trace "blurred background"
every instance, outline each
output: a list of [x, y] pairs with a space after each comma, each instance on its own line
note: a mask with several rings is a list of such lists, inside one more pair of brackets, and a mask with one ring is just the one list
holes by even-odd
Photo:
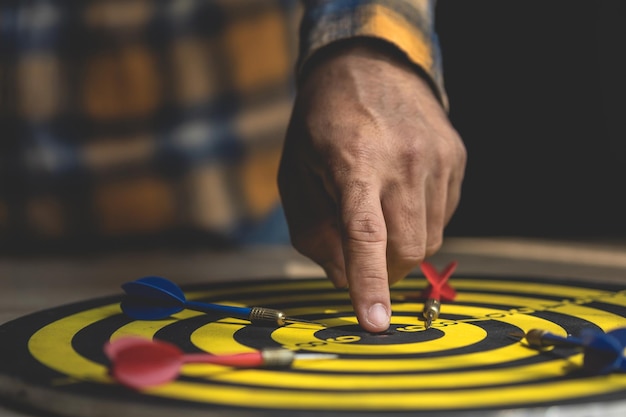
[[[292, 99], [299, 10], [297, 1], [172, 1], [117, 0], [73, 2], [40, 1], [6, 1], [0, 7], [0, 249], [5, 253], [35, 254], [60, 251], [107, 250], [158, 247], [182, 248], [191, 247], [228, 248], [236, 245], [288, 244], [288, 237], [277, 199], [275, 176]], [[447, 231], [448, 236], [524, 236], [575, 239], [623, 239], [626, 235], [624, 185], [626, 178], [626, 88], [625, 84], [626, 16], [624, 1], [540, 0], [504, 2], [498, 0], [438, 1], [436, 24], [442, 46], [446, 86], [451, 103], [451, 119], [466, 143], [469, 159], [461, 204]]]
[[204, 246], [217, 249], [242, 244], [288, 242], [278, 203], [276, 171], [292, 101], [298, 22], [298, 1], [196, 0], [158, 1], [136, 0], [100, 0], [78, 1], [36, 0], [27, 2], [11, 1], [0, 3], [0, 66], [2, 99], [0, 103], [0, 244], [4, 251], [17, 252], [103, 250], [123, 250], [132, 248]]
[[470, 2], [440, 0], [437, 9], [437, 26], [443, 51], [445, 79], [451, 105], [451, 119], [465, 141], [469, 158], [460, 206], [448, 229], [448, 235], [498, 236], [505, 235], [567, 238], [624, 238], [626, 234], [626, 60], [626, 2], [616, 0], [582, 1], [578, 0], [520, 1], [475, 0]]

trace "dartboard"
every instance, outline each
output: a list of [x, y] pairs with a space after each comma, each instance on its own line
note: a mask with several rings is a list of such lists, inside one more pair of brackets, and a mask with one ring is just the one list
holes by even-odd
[[[575, 347], [532, 348], [517, 336], [533, 329], [542, 329], [563, 337], [591, 329], [607, 332], [626, 325], [626, 289], [615, 285], [536, 278], [456, 275], [449, 280], [458, 293], [454, 301], [442, 303], [440, 317], [426, 330], [422, 316], [423, 302], [418, 296], [427, 284], [423, 276], [410, 276], [391, 288], [393, 316], [389, 330], [378, 335], [366, 332], [358, 326], [347, 291], [334, 289], [326, 278], [288, 280], [283, 278], [180, 286], [189, 300], [240, 306], [261, 306], [278, 309], [292, 317], [323, 323], [323, 326], [295, 323], [282, 326], [261, 326], [242, 319], [222, 315], [185, 310], [161, 320], [132, 320], [119, 309], [124, 292], [38, 312], [0, 326], [0, 387], [3, 395], [32, 407], [62, 415], [87, 417], [120, 413], [125, 416], [192, 415], [270, 415], [274, 416], [367, 415], [466, 415], [494, 410], [556, 406], [577, 407], [600, 402], [622, 406], [626, 393], [626, 374], [595, 375], [582, 370], [583, 351]], [[242, 369], [212, 364], [184, 364], [178, 377], [169, 383], [135, 391], [119, 384], [111, 377], [109, 360], [102, 351], [105, 344], [126, 335], [170, 342], [185, 352], [204, 352], [215, 355], [252, 352], [275, 347], [306, 353], [333, 353], [332, 359], [294, 361], [288, 368], [256, 368]]]

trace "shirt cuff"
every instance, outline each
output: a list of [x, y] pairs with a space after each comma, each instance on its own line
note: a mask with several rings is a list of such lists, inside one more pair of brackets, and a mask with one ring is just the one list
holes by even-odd
[[367, 37], [381, 40], [403, 53], [409, 61], [415, 65], [430, 84], [435, 94], [446, 110], [448, 110], [448, 99], [444, 88], [440, 48], [434, 28], [434, 12], [436, 0], [304, 0], [305, 9], [300, 29], [300, 44], [297, 70], [300, 72], [313, 55], [323, 48], [338, 41], [344, 41], [352, 38]]

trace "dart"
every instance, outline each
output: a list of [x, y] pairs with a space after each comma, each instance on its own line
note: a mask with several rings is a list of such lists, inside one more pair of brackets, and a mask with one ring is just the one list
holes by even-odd
[[619, 371], [626, 372], [626, 359], [624, 356], [624, 350], [626, 347], [626, 328], [621, 328], [605, 333], [589, 329], [583, 330], [580, 337], [576, 337], [570, 336], [564, 337], [539, 329], [532, 329], [525, 334], [513, 333], [509, 335], [515, 337], [525, 338], [529, 346], [536, 348], [543, 348], [551, 346], [576, 347], [583, 348], [583, 368], [588, 371], [598, 374], [606, 374], [615, 371]]
[[253, 323], [272, 323], [279, 326], [295, 323], [303, 323], [325, 326], [321, 323], [288, 317], [281, 311], [263, 307], [242, 307], [191, 301], [187, 300], [182, 290], [174, 283], [164, 278], [156, 276], [150, 276], [123, 284], [122, 288], [127, 295], [121, 302], [121, 310], [131, 318], [139, 320], [154, 320], [166, 318], [185, 309], [189, 309], [197, 311], [223, 314], [227, 316], [249, 320]]
[[525, 333], [509, 333], [509, 336], [521, 339], [525, 338], [529, 346], [537, 348], [544, 348], [553, 346], [574, 347], [578, 347], [583, 346], [583, 341], [580, 339], [569, 335], [566, 337], [560, 336], [541, 329], [532, 329]]
[[176, 346], [167, 342], [134, 337], [122, 337], [105, 344], [104, 349], [105, 354], [111, 363], [111, 374], [115, 380], [128, 387], [136, 389], [142, 389], [167, 383], [177, 378], [183, 365], [189, 363], [204, 363], [243, 368], [269, 367], [273, 368], [290, 366], [294, 360], [316, 360], [337, 358], [335, 354], [316, 354], [296, 353], [287, 349], [277, 348], [245, 353], [225, 355], [215, 355], [204, 353], [185, 353]]
[[427, 279], [429, 284], [422, 294], [422, 298], [426, 300], [424, 303], [423, 316], [426, 322], [425, 327], [427, 329], [431, 327], [433, 321], [439, 317], [440, 312], [441, 300], [452, 301], [456, 296], [456, 291], [447, 283], [450, 277], [456, 268], [458, 262], [454, 261], [447, 266], [440, 275], [431, 264], [427, 262], [422, 262], [420, 266], [421, 269]]

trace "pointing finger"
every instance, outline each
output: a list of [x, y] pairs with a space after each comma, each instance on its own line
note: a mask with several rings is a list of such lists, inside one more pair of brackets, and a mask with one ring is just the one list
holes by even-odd
[[340, 222], [342, 226], [342, 233], [346, 273], [353, 306], [361, 327], [368, 331], [375, 332], [385, 331], [389, 326], [391, 311], [386, 259], [387, 232], [378, 194], [373, 192], [365, 183], [357, 183], [345, 188], [347, 190], [340, 203]]

